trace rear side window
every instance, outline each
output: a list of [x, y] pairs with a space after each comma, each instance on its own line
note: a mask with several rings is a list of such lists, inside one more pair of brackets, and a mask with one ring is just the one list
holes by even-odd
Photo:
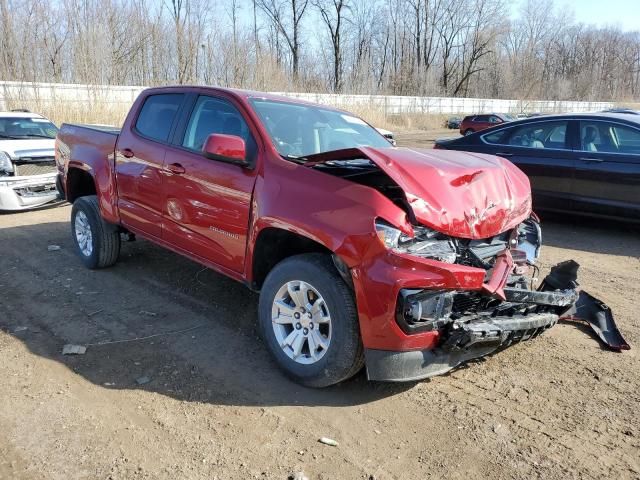
[[500, 130], [496, 132], [489, 134], [483, 136], [484, 141], [491, 144], [501, 144], [501, 143], [503, 136], [508, 135], [511, 129], [507, 129], [503, 130]]
[[136, 130], [142, 135], [151, 139], [163, 142], [168, 142], [170, 131], [184, 98], [184, 94], [159, 94], [150, 96], [145, 100], [135, 125]]

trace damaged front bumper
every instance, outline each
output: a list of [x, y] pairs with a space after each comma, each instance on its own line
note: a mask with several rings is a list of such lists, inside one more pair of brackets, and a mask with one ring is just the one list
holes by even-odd
[[0, 177], [0, 210], [7, 211], [18, 211], [41, 206], [57, 199], [58, 195], [56, 184], [56, 173], [29, 176], [5, 177]]
[[[469, 317], [463, 316], [453, 321], [445, 321], [455, 302], [455, 291], [439, 295], [438, 299], [423, 292], [411, 293], [405, 296], [398, 308], [398, 323], [407, 334], [413, 326], [402, 322], [402, 309], [426, 308], [434, 321], [422, 329], [438, 329], [440, 340], [435, 348], [407, 351], [391, 351], [375, 349], [365, 349], [367, 372], [369, 380], [388, 381], [407, 381], [418, 380], [445, 373], [467, 361], [489, 355], [516, 343], [534, 338], [557, 323], [561, 319], [578, 319], [586, 322], [606, 346], [618, 351], [630, 348], [615, 325], [610, 309], [603, 303], [578, 288], [577, 278], [578, 264], [572, 260], [555, 265], [536, 291], [517, 288], [502, 288], [500, 295], [504, 301], [498, 309]], [[495, 314], [501, 311], [509, 311], [504, 305], [518, 307], [507, 315]]]

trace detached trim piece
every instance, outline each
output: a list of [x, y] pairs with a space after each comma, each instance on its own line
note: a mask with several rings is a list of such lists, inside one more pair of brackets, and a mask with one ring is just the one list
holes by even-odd
[[[623, 337], [616, 325], [611, 311], [607, 305], [603, 302], [584, 291], [580, 291], [577, 300], [566, 309], [560, 312], [561, 320], [581, 320], [587, 323], [600, 340], [608, 347], [615, 351], [629, 350], [630, 346]], [[577, 278], [579, 264], [571, 259], [560, 263], [551, 268], [551, 273], [545, 277], [538, 290], [559, 294], [558, 290], [576, 289], [578, 287]]]
[[585, 322], [590, 326], [592, 330], [606, 346], [615, 351], [630, 350], [630, 346], [623, 337], [615, 323], [611, 309], [601, 301], [595, 298], [586, 292], [581, 291], [577, 300], [570, 310], [564, 314], [561, 320], [580, 320]]

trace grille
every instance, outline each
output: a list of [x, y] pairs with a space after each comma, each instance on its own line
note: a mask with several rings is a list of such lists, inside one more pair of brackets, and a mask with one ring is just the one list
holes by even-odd
[[48, 161], [33, 163], [25, 163], [16, 165], [16, 176], [30, 176], [43, 174], [52, 173], [56, 172], [57, 168], [56, 167], [55, 161]]

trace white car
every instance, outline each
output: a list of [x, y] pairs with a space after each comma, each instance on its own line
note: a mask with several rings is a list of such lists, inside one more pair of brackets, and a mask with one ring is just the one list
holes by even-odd
[[0, 112], [0, 210], [11, 211], [23, 210], [43, 205], [54, 200], [59, 196], [56, 187], [57, 168], [54, 157], [55, 139], [58, 129], [52, 122], [40, 115], [28, 112]]
[[396, 142], [395, 138], [394, 133], [388, 130], [381, 128], [376, 127], [376, 130], [382, 135], [394, 146], [396, 146]]

